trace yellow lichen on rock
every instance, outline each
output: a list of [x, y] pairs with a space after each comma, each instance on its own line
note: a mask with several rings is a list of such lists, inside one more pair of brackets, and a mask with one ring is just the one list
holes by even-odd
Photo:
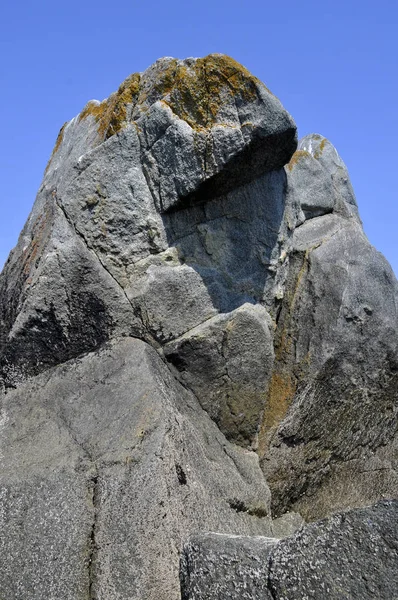
[[136, 102], [139, 94], [140, 74], [135, 72], [123, 82], [117, 91], [101, 103], [89, 102], [80, 114], [80, 120], [84, 119], [91, 115], [95, 118], [98, 123], [98, 133], [103, 139], [107, 139], [121, 130], [126, 122], [127, 116], [127, 106]]
[[321, 143], [320, 141], [319, 148], [315, 151], [314, 156], [314, 158], [319, 159], [322, 154], [326, 144], [327, 140], [326, 138], [322, 138]]
[[300, 160], [307, 157], [311, 156], [310, 153], [304, 150], [297, 150], [293, 155], [290, 161], [287, 165], [287, 167], [291, 172], [296, 164], [297, 165]]
[[80, 120], [92, 115], [98, 121], [98, 131], [102, 138], [106, 139], [121, 130], [127, 119], [127, 106], [131, 104], [138, 105], [143, 113], [156, 101], [164, 101], [178, 117], [184, 120], [194, 129], [198, 131], [212, 127], [217, 121], [219, 111], [230, 95], [245, 102], [255, 101], [258, 96], [258, 85], [264, 85], [244, 67], [231, 58], [221, 54], [211, 54], [204, 58], [195, 59], [192, 63], [171, 59], [164, 63], [160, 63], [154, 73], [154, 79], [143, 81], [138, 73], [133, 74], [120, 86], [119, 90], [101, 103], [89, 102], [80, 114]]
[[67, 124], [67, 122], [65, 122], [63, 126], [61, 128], [58, 134], [52, 153], [48, 162], [45, 169], [46, 174], [48, 170], [52, 160], [54, 156], [58, 150], [62, 142], [65, 128]]
[[238, 97], [247, 102], [257, 100], [257, 86], [262, 84], [241, 65], [231, 58], [220, 54], [211, 54], [204, 58], [197, 59], [191, 67], [181, 63], [175, 67], [174, 81], [170, 88], [170, 79], [168, 79], [169, 87], [164, 89], [165, 94], [170, 94], [167, 103], [176, 115], [187, 122], [192, 128], [197, 130], [211, 128], [217, 121], [217, 117], [228, 96]]
[[276, 334], [275, 345], [275, 362], [269, 388], [268, 395], [260, 428], [258, 452], [261, 459], [265, 456], [270, 443], [277, 428], [287, 415], [300, 383], [304, 379], [310, 364], [310, 356], [309, 351], [302, 361], [296, 363], [295, 350], [295, 335], [293, 317], [296, 305], [299, 299], [304, 277], [308, 270], [309, 249], [303, 255], [301, 265], [291, 286], [288, 286], [284, 303], [284, 310], [279, 329]]

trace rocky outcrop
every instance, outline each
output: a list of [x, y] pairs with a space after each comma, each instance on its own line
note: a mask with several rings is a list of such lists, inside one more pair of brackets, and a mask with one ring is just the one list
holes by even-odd
[[262, 475], [257, 455], [229, 443], [190, 393], [175, 381], [155, 351], [142, 341], [126, 338], [105, 345], [102, 349], [49, 370], [1, 397], [1, 486], [0, 490], [1, 548], [0, 572], [1, 592], [5, 598], [36, 600], [44, 597], [76, 600], [82, 598], [177, 599], [179, 595], [178, 572], [179, 549], [189, 533], [214, 529], [236, 533], [269, 535], [271, 529], [269, 489]]
[[181, 375], [181, 379], [195, 394], [201, 404], [228, 439], [244, 446], [256, 443], [258, 430], [267, 394], [268, 385], [274, 361], [272, 337], [272, 322], [266, 310], [260, 305], [244, 304], [233, 312], [213, 317], [165, 346], [164, 351], [165, 356], [170, 363], [175, 365]]
[[240, 599], [257, 600], [301, 600], [305, 598], [313, 600], [338, 600], [345, 598], [352, 600], [385, 600], [396, 597], [398, 578], [396, 563], [398, 502], [381, 502], [374, 507], [342, 513], [307, 526], [290, 538], [280, 541], [271, 538], [208, 534], [194, 536], [184, 547], [181, 563], [181, 587], [183, 600], [236, 600]]
[[[80, 114], [62, 127], [30, 217], [0, 277], [0, 360], [2, 471], [3, 556], [10, 557], [0, 565], [0, 588], [10, 600], [41, 597], [44, 589], [49, 598], [178, 599], [178, 551], [188, 534], [214, 530], [233, 535], [286, 536], [302, 522], [298, 512], [309, 521], [340, 509], [363, 506], [398, 494], [397, 438], [398, 384], [398, 284], [386, 260], [367, 242], [346, 167], [331, 143], [320, 135], [309, 135], [297, 144], [294, 121], [268, 89], [243, 67], [223, 54], [199, 59], [161, 59], [143, 73], [130, 76], [106, 101], [90, 101]], [[42, 534], [49, 540], [41, 555], [37, 550]]]
[[[398, 492], [396, 453], [398, 382], [397, 364], [398, 350], [397, 282], [387, 261], [369, 244], [358, 219], [350, 186], [341, 166], [336, 177], [336, 154], [326, 142], [315, 147], [314, 155], [329, 175], [334, 192], [333, 212], [308, 219], [294, 231], [289, 270], [280, 311], [275, 339], [275, 363], [260, 441], [263, 468], [273, 492], [273, 512], [277, 514], [293, 508], [309, 519], [322, 516], [337, 508], [371, 504], [383, 497], [396, 497]], [[301, 166], [303, 150], [298, 150], [287, 167], [288, 181], [293, 173], [293, 185], [297, 180], [293, 172], [306, 168]], [[319, 142], [318, 136], [311, 136], [299, 145], [314, 149], [313, 140]], [[324, 158], [321, 148], [328, 152]]]
[[[211, 316], [262, 296], [264, 285], [264, 263], [270, 262], [283, 214], [283, 176], [274, 172], [286, 163], [296, 148], [296, 130], [292, 119], [266, 87], [233, 60], [220, 54], [201, 59], [160, 59], [144, 73], [130, 76], [113, 96], [101, 103], [90, 102], [80, 115], [62, 127], [34, 207], [17, 246], [4, 269], [0, 285], [1, 308], [1, 369], [5, 386], [14, 386], [19, 379], [95, 348], [114, 335], [125, 334], [163, 343], [185, 333]], [[269, 225], [259, 224], [258, 213], [273, 211]], [[255, 247], [248, 239], [240, 250], [235, 242], [249, 236], [259, 239]], [[233, 191], [247, 181], [248, 186], [242, 207], [242, 192]], [[174, 214], [178, 206], [194, 206]], [[232, 198], [219, 197], [231, 189]], [[224, 251], [227, 243], [232, 253], [227, 257]], [[204, 203], [216, 194], [218, 201]]]

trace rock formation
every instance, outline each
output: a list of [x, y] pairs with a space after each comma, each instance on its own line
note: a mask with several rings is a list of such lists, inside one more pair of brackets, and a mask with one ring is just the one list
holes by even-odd
[[367, 242], [346, 167], [328, 139], [312, 134], [297, 143], [295, 123], [274, 95], [242, 66], [222, 54], [199, 59], [161, 59], [143, 73], [131, 75], [106, 101], [90, 101], [80, 114], [62, 127], [31, 214], [0, 276], [0, 386], [1, 390], [0, 593], [9, 600], [63, 599], [68, 600], [176, 600], [180, 597], [178, 555], [187, 536], [210, 531], [241, 536], [285, 537], [303, 523], [342, 509], [369, 505], [385, 497], [397, 497], [398, 391], [398, 284], [387, 261]]
[[290, 538], [281, 541], [262, 537], [250, 537], [213, 534], [200, 534], [192, 537], [183, 549], [181, 564], [182, 600], [292, 600], [315, 599], [346, 600], [396, 599], [398, 590], [397, 542], [398, 501], [384, 501], [371, 508], [358, 509], [338, 514], [307, 526]]

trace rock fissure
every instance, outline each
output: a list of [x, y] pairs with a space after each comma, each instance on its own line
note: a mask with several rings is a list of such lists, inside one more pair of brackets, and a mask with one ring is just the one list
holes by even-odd
[[88, 574], [89, 590], [88, 594], [89, 600], [98, 600], [98, 595], [96, 587], [96, 563], [98, 551], [97, 542], [97, 532], [100, 503], [98, 487], [99, 485], [99, 474], [96, 468], [96, 474], [91, 478], [92, 494], [93, 518], [89, 540], [89, 552], [87, 564], [88, 564]]

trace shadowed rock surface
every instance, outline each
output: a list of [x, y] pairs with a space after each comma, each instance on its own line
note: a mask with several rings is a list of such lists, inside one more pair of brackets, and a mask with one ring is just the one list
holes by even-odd
[[386, 260], [370, 245], [364, 233], [347, 169], [332, 144], [317, 133], [307, 136], [297, 145], [295, 123], [272, 93], [246, 69], [228, 57], [216, 54], [200, 59], [161, 59], [141, 74], [133, 74], [104, 102], [92, 101], [61, 129], [33, 209], [0, 277], [0, 381], [2, 465], [0, 469], [3, 524], [0, 590], [11, 600], [42, 597], [98, 600], [179, 599], [178, 553], [187, 535], [210, 530], [236, 535], [287, 536], [306, 520], [398, 495], [398, 284]]

